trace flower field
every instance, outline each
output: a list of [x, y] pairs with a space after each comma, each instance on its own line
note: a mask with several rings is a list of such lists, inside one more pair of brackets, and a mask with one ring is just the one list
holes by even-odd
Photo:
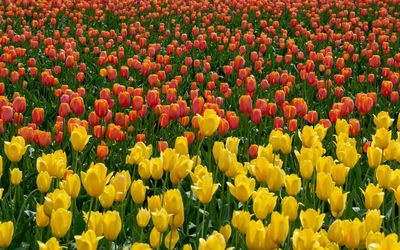
[[0, 249], [185, 249], [217, 250], [224, 249], [364, 249], [379, 250], [400, 249], [400, 106], [399, 102], [400, 52], [400, 2], [396, 0], [351, 1], [347, 0], [89, 0], [0, 0]]

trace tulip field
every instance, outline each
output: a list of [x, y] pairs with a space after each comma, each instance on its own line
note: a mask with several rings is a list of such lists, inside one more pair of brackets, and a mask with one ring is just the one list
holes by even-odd
[[348, 0], [0, 0], [0, 249], [82, 250], [105, 249], [181, 249], [185, 250], [266, 249], [357, 249], [380, 250], [400, 249], [400, 84], [400, 2], [396, 0], [352, 1]]

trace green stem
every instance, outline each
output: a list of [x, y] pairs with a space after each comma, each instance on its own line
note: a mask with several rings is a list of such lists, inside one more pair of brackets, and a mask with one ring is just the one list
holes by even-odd
[[86, 225], [85, 230], [88, 230], [88, 226], [90, 219], [92, 211], [93, 201], [95, 198], [93, 197], [91, 197], [90, 202], [89, 208], [88, 213], [89, 211], [88, 219]]
[[203, 220], [202, 229], [201, 237], [204, 238], [204, 233], [205, 227], [204, 227], [206, 223], [206, 208], [207, 204], [204, 204], [203, 216]]
[[169, 244], [169, 248], [167, 249], [171, 250], [172, 239], [173, 233], [173, 228], [175, 215], [174, 214], [172, 218], [171, 231]]

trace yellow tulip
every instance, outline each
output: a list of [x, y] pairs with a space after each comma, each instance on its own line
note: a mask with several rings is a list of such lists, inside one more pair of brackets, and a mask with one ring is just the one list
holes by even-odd
[[379, 165], [377, 169], [376, 170], [376, 175], [377, 181], [380, 187], [387, 189], [389, 189], [391, 178], [393, 170], [387, 165]]
[[378, 186], [371, 183], [370, 183], [365, 190], [361, 190], [364, 195], [365, 199], [365, 205], [367, 209], [379, 209], [382, 203], [384, 198], [384, 194], [383, 189]]
[[385, 250], [398, 249], [400, 248], [400, 244], [398, 241], [398, 235], [394, 233], [392, 233], [383, 238], [379, 245], [379, 249]]
[[296, 196], [300, 190], [301, 186], [301, 180], [296, 174], [292, 174], [285, 177], [285, 186], [287, 194], [291, 196]]
[[271, 237], [272, 229], [271, 225], [268, 225], [265, 229], [265, 243], [264, 245], [265, 249], [269, 250], [273, 250], [278, 248], [278, 245], [274, 242], [273, 242]]
[[[170, 250], [175, 249], [175, 246], [179, 239], [179, 231], [178, 233], [177, 229], [173, 229], [173, 231], [171, 232], [171, 231], [165, 236], [164, 240], [164, 244], [166, 248]], [[171, 238], [171, 233], [172, 235], [172, 237]]]
[[66, 234], [70, 227], [72, 219], [72, 213], [64, 208], [57, 208], [59, 209], [52, 211], [50, 222], [51, 230], [54, 236], [58, 238], [63, 238]]
[[151, 213], [152, 217], [152, 220], [154, 225], [157, 230], [158, 231], [162, 233], [166, 231], [168, 228], [168, 222], [170, 217], [167, 212], [164, 208], [158, 209], [158, 208], [155, 210], [156, 211]]
[[168, 189], [164, 194], [163, 202], [163, 206], [169, 214], [175, 215], [179, 213], [180, 210], [183, 210], [183, 203], [180, 191], [177, 189]]
[[152, 250], [152, 249], [149, 244], [136, 242], [134, 243], [133, 244], [130, 250]]
[[184, 212], [183, 206], [182, 204], [182, 209], [174, 216], [170, 215], [169, 218], [169, 225], [175, 228], [178, 228], [182, 226], [184, 222], [185, 217]]
[[400, 154], [400, 143], [394, 140], [390, 140], [389, 144], [388, 145], [384, 150], [384, 157], [385, 159], [391, 161], [389, 160], [394, 160], [398, 158]]
[[317, 232], [322, 225], [325, 217], [325, 214], [320, 214], [319, 208], [318, 211], [310, 208], [305, 211], [302, 210], [300, 213], [300, 217], [301, 225], [302, 225], [304, 229], [309, 228], [313, 229], [314, 232]]
[[281, 138], [281, 144], [280, 149], [282, 153], [286, 155], [290, 153], [292, 150], [292, 145], [293, 135], [291, 136], [288, 134], [283, 134], [283, 136]]
[[261, 220], [256, 221], [252, 220], [251, 220], [248, 226], [248, 228], [246, 234], [246, 244], [249, 249], [263, 249], [265, 248], [265, 244], [266, 230]]
[[151, 216], [150, 211], [146, 209], [142, 208], [140, 208], [139, 212], [137, 214], [136, 218], [138, 226], [143, 228], [147, 226], [150, 220]]
[[5, 248], [9, 246], [11, 244], [14, 232], [14, 225], [12, 221], [7, 221], [9, 222], [0, 222], [0, 247]]
[[332, 157], [330, 156], [322, 156], [324, 157], [320, 157], [316, 162], [316, 168], [317, 172], [324, 172], [330, 174], [333, 166], [335, 163]]
[[367, 249], [371, 247], [378, 247], [381, 243], [384, 240], [385, 236], [383, 233], [379, 232], [373, 233], [374, 232], [369, 232], [367, 236], [365, 246], [366, 244]]
[[92, 197], [98, 197], [103, 193], [104, 189], [105, 186], [110, 179], [112, 175], [112, 173], [111, 173], [107, 175], [107, 167], [102, 163], [98, 163], [96, 164], [92, 163], [86, 173], [82, 171], [81, 170], [81, 175], [82, 183], [87, 193]]
[[21, 136], [13, 136], [11, 140], [11, 142], [5, 141], [4, 144], [4, 150], [8, 159], [12, 162], [19, 162], [29, 146], [30, 145], [25, 145], [25, 141], [23, 137]]
[[192, 250], [192, 246], [189, 244], [185, 244], [182, 249], [183, 250]]
[[271, 229], [270, 236], [273, 241], [277, 244], [279, 245], [286, 241], [289, 231], [289, 217], [276, 211], [272, 213], [271, 218], [271, 224], [270, 222]]
[[336, 134], [338, 135], [342, 133], [346, 135], [350, 134], [349, 133], [349, 129], [350, 125], [348, 123], [345, 119], [339, 119], [336, 121], [335, 128]]
[[68, 174], [65, 180], [61, 182], [60, 183], [60, 187], [68, 193], [72, 199], [76, 199], [78, 197], [81, 187], [81, 182], [79, 176], [76, 174]]
[[333, 192], [335, 184], [334, 183], [331, 177], [331, 175], [324, 172], [321, 172], [317, 174], [317, 178], [316, 191], [317, 197], [321, 200], [326, 200], [330, 197], [332, 192]]
[[3, 159], [1, 155], [0, 158], [0, 180], [3, 174]]
[[394, 120], [395, 119], [391, 119], [387, 111], [382, 111], [378, 113], [378, 116], [373, 115], [374, 119], [374, 123], [375, 123], [377, 129], [383, 128], [388, 129], [390, 128]]
[[306, 125], [306, 127], [305, 125], [300, 133], [300, 129], [298, 132], [299, 137], [302, 142], [302, 146], [308, 148], [312, 147], [314, 143], [318, 140], [318, 136], [312, 126], [310, 126]]
[[269, 136], [269, 144], [271, 144], [274, 152], [278, 152], [281, 148], [281, 139], [283, 135], [283, 132], [279, 130], [272, 130]]
[[268, 162], [272, 163], [273, 161], [274, 156], [273, 151], [273, 146], [270, 144], [266, 145], [268, 146], [259, 146], [258, 150], [258, 154], [257, 154], [260, 159], [262, 157], [267, 159], [268, 161]]
[[331, 175], [332, 179], [335, 183], [335, 185], [341, 186], [345, 184], [347, 176], [349, 172], [350, 168], [341, 163], [339, 164], [334, 164], [331, 170]]
[[256, 178], [258, 182], [266, 182], [268, 178], [268, 175], [270, 171], [268, 171], [271, 167], [272, 169], [272, 165], [266, 158], [262, 157], [258, 157], [260, 158], [255, 159], [252, 161], [251, 170], [253, 174]]
[[37, 242], [39, 246], [39, 250], [62, 250], [62, 248], [59, 243], [55, 237], [51, 237], [46, 243], [44, 243], [40, 241]]
[[222, 234], [225, 240], [225, 242], [229, 242], [228, 241], [231, 235], [231, 226], [228, 224], [225, 225], [220, 227], [219, 232], [220, 233]]
[[150, 164], [150, 160], [148, 159], [143, 159], [138, 165], [138, 171], [141, 178], [141, 179], [146, 180], [150, 178], [151, 176]]
[[375, 209], [373, 210], [368, 210], [367, 215], [366, 213], [364, 221], [365, 223], [367, 233], [371, 232], [371, 231], [375, 233], [375, 232], [379, 232], [383, 221], [384, 216], [381, 216], [380, 211], [381, 210]]
[[45, 205], [51, 206], [52, 210], [57, 210], [58, 208], [62, 208], [67, 209], [70, 207], [71, 203], [71, 199], [67, 192], [65, 190], [57, 189], [50, 195], [45, 197]]
[[36, 222], [37, 226], [42, 228], [47, 226], [49, 223], [49, 219], [50, 219], [46, 214], [44, 210], [44, 206], [39, 204], [36, 204]]
[[159, 231], [154, 227], [153, 228], [151, 231], [149, 239], [151, 247], [155, 248], [159, 248], [161, 243], [161, 235]]
[[345, 246], [349, 249], [354, 249], [359, 247], [360, 242], [361, 238], [360, 231], [360, 225], [359, 221], [357, 222], [358, 219], [355, 219], [357, 220], [351, 222], [347, 220], [343, 228], [344, 232], [344, 240]]
[[3, 196], [4, 188], [0, 188], [0, 200], [1, 200]]
[[151, 158], [150, 161], [150, 170], [151, 176], [154, 180], [158, 180], [162, 178], [163, 174], [163, 167], [162, 163], [161, 158], [157, 157], [158, 158]]
[[218, 128], [220, 121], [221, 118], [216, 114], [214, 110], [210, 109], [206, 109], [204, 112], [203, 116], [201, 116], [198, 114], [197, 114], [200, 130], [201, 134], [205, 136], [211, 136]]
[[108, 240], [112, 241], [116, 239], [121, 231], [122, 225], [121, 219], [119, 213], [116, 211], [112, 211], [108, 210], [103, 216], [103, 223], [104, 237]]
[[[175, 149], [168, 148], [162, 152], [161, 155], [162, 162], [164, 171], [170, 172], [174, 168], [178, 158], [177, 153]], [[187, 139], [186, 142], [187, 144]]]
[[133, 181], [131, 186], [130, 193], [133, 201], [137, 204], [142, 204], [144, 201], [146, 197], [146, 191], [149, 187], [144, 185], [142, 180], [138, 179], [140, 180]]
[[380, 128], [376, 130], [376, 134], [371, 136], [373, 141], [371, 145], [379, 148], [384, 149], [388, 146], [391, 139], [391, 131], [384, 128]]
[[249, 225], [252, 215], [247, 211], [234, 211], [232, 217], [232, 226], [236, 228], [242, 235], [246, 234], [248, 229]]
[[367, 153], [368, 163], [369, 167], [373, 168], [377, 168], [380, 164], [382, 160], [382, 149], [375, 147], [370, 146], [369, 148], [368, 146]]
[[236, 156], [234, 153], [232, 153], [226, 149], [224, 148], [222, 148], [219, 153], [217, 163], [218, 161], [218, 167], [222, 172], [226, 172], [232, 164], [232, 161], [234, 161]]
[[182, 180], [191, 172], [194, 165], [194, 162], [186, 155], [181, 155], [178, 159], [175, 167], [173, 170], [180, 182]]
[[398, 186], [400, 186], [400, 169], [396, 169], [392, 171], [391, 175], [390, 184], [388, 188], [388, 190], [391, 192], [395, 192], [393, 191], [397, 190]]
[[299, 204], [295, 198], [291, 196], [285, 196], [282, 200], [281, 204], [282, 206], [282, 213], [288, 216], [289, 217], [289, 221], [291, 222], [297, 219], [298, 213]]
[[341, 246], [344, 245], [344, 222], [339, 219], [336, 219], [330, 226], [328, 232], [328, 238], [331, 242], [335, 242]]
[[199, 200], [201, 203], [206, 204], [210, 202], [215, 192], [217, 191], [219, 184], [213, 184], [213, 179], [211, 175], [207, 175], [205, 176], [204, 176], [195, 183], [195, 185], [192, 185], [191, 188], [193, 192]]
[[11, 170], [11, 176], [10, 180], [12, 184], [16, 186], [20, 184], [22, 177], [22, 170], [21, 172], [19, 168], [15, 168]]
[[348, 193], [342, 193], [342, 188], [336, 187], [334, 187], [333, 191], [328, 199], [329, 204], [330, 204], [332, 216], [336, 218], [337, 218], [341, 217], [344, 211], [346, 203]]
[[178, 136], [180, 137], [176, 137], [175, 142], [175, 150], [177, 154], [183, 155], [187, 155], [189, 152], [188, 147], [188, 143], [187, 138], [183, 136]]
[[238, 148], [240, 141], [240, 139], [236, 137], [228, 137], [225, 144], [225, 148], [232, 153], [237, 154], [238, 152]]
[[74, 150], [77, 151], [82, 151], [85, 147], [89, 140], [91, 136], [92, 135], [88, 135], [85, 127], [81, 126], [76, 126], [71, 133], [71, 142]]
[[110, 181], [110, 185], [113, 185], [116, 191], [114, 201], [119, 202], [123, 201], [124, 200], [129, 189], [131, 184], [131, 177], [128, 171], [124, 170], [120, 172], [118, 172], [112, 177]]
[[327, 128], [326, 128], [322, 125], [318, 123], [318, 124], [314, 126], [314, 130], [317, 134], [319, 142], [320, 141], [322, 141], [325, 137], [327, 132]]
[[209, 239], [205, 240], [202, 238], [200, 238], [199, 243], [199, 250], [206, 250], [210, 249], [217, 250], [225, 250], [226, 244], [226, 242], [224, 236], [220, 233], [216, 231], [215, 231], [207, 238]]
[[299, 163], [300, 171], [300, 175], [301, 173], [302, 178], [307, 180], [311, 179], [313, 172], [314, 168], [313, 167], [312, 161], [308, 160], [301, 160]]
[[126, 163], [129, 164], [138, 164], [142, 161], [150, 158], [150, 157], [152, 153], [152, 145], [147, 146], [142, 142], [137, 142], [133, 148], [129, 149], [130, 153], [130, 154], [126, 156]]
[[47, 171], [42, 171], [37, 175], [36, 184], [38, 188], [38, 189], [41, 193], [45, 193], [49, 190], [51, 182], [51, 177]]
[[254, 192], [255, 184], [255, 180], [244, 175], [239, 175], [235, 177], [234, 186], [232, 183], [228, 182], [227, 183], [228, 186], [232, 195], [238, 200], [242, 202], [246, 202], [252, 194]]
[[77, 250], [96, 250], [99, 240], [103, 238], [102, 236], [96, 236], [96, 234], [94, 231], [89, 229], [88, 231], [82, 233], [82, 235], [80, 235], [74, 236], [76, 243]]
[[[96, 236], [102, 236], [103, 234], [103, 214], [97, 211], [91, 211], [87, 212], [83, 211], [84, 222], [88, 224], [88, 229], [94, 231]], [[89, 219], [89, 224], [88, 222]]]
[[357, 153], [357, 151], [355, 147], [349, 145], [345, 145], [345, 146], [340, 149], [342, 150], [337, 150], [337, 155], [340, 162], [341, 162], [351, 169], [356, 165], [361, 155]]
[[99, 196], [99, 201], [103, 208], [107, 208], [111, 207], [114, 201], [116, 193], [115, 189], [113, 185], [107, 185], [104, 189], [103, 193]]
[[267, 183], [268, 187], [272, 192], [276, 192], [283, 186], [284, 186], [285, 173], [284, 170], [277, 166], [273, 166], [268, 168], [268, 174]]
[[277, 199], [277, 197], [266, 188], [260, 188], [252, 195], [253, 203], [253, 210], [257, 218], [261, 220], [266, 219], [267, 215], [271, 213], [275, 207]]
[[210, 175], [212, 175], [208, 170], [206, 166], [199, 165], [194, 168], [194, 171], [189, 173], [193, 183], [198, 183], [196, 182], [205, 176]]
[[58, 178], [58, 179], [63, 178], [64, 174], [67, 169], [67, 158], [66, 153], [61, 150], [58, 150], [51, 154], [44, 154], [43, 152], [42, 156], [37, 158], [36, 163], [36, 167], [38, 172], [47, 171], [50, 175], [50, 176]]
[[158, 195], [152, 195], [154, 196], [147, 197], [147, 204], [148, 208], [151, 212], [155, 212], [157, 209], [161, 209], [162, 206], [161, 201], [161, 197]]
[[318, 241], [318, 233], [316, 233], [310, 228], [306, 228], [302, 230], [298, 229], [295, 229], [293, 233], [293, 248], [294, 250], [317, 249], [319, 245], [317, 239]]

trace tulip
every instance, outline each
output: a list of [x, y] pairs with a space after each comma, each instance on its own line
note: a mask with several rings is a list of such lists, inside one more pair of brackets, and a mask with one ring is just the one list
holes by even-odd
[[45, 214], [44, 207], [43, 205], [36, 204], [36, 223], [38, 227], [46, 227], [49, 223], [49, 217]]
[[146, 197], [146, 191], [148, 188], [146, 185], [145, 187], [142, 180], [137, 180], [132, 182], [130, 193], [133, 200], [136, 204], [142, 204], [144, 201]]
[[164, 170], [169, 172], [170, 171], [175, 167], [178, 157], [177, 153], [175, 149], [168, 148], [161, 152], [161, 156], [163, 167]]
[[112, 173], [111, 173], [107, 175], [107, 168], [104, 164], [100, 163], [95, 164], [93, 162], [86, 173], [82, 171], [81, 172], [81, 177], [82, 183], [85, 189], [90, 196], [94, 197], [98, 197], [103, 193], [105, 185], [110, 179], [112, 175]]
[[152, 153], [152, 145], [147, 146], [142, 142], [137, 142], [133, 148], [129, 149], [130, 153], [130, 154], [126, 156], [126, 163], [133, 164], [138, 164], [142, 161], [146, 159], [149, 159]]
[[146, 209], [142, 208], [140, 208], [139, 212], [137, 214], [136, 219], [138, 226], [143, 228], [147, 226], [150, 220], [151, 216], [150, 211]]
[[212, 197], [218, 188], [219, 184], [213, 184], [213, 179], [211, 175], [208, 175], [204, 176], [195, 183], [195, 185], [192, 185], [191, 188], [193, 192], [194, 193], [201, 203], [205, 204], [209, 203], [212, 199]]
[[382, 158], [382, 150], [379, 148], [378, 147], [374, 147], [370, 146], [369, 148], [368, 146], [367, 152], [368, 164], [370, 168], [376, 168], [380, 165]]
[[388, 146], [391, 139], [391, 131], [384, 128], [380, 128], [376, 130], [376, 134], [371, 136], [373, 141], [372, 146], [378, 147], [379, 148], [384, 149]]
[[187, 138], [183, 136], [180, 136], [175, 139], [175, 150], [177, 154], [183, 155], [187, 155], [189, 151], [188, 150], [188, 142]]
[[269, 144], [271, 144], [273, 148], [274, 152], [276, 152], [280, 150], [281, 146], [281, 139], [283, 135], [282, 131], [278, 130], [272, 130], [269, 136]]
[[39, 246], [39, 250], [62, 250], [62, 248], [59, 244], [59, 243], [55, 237], [51, 237], [46, 243], [40, 242], [42, 241], [37, 241], [37, 242]]
[[79, 176], [76, 174], [69, 174], [64, 181], [60, 182], [60, 187], [67, 192], [72, 199], [76, 199], [78, 197], [80, 190], [81, 186], [81, 182]]
[[217, 116], [214, 110], [208, 109], [207, 108], [204, 112], [203, 116], [197, 115], [201, 134], [205, 136], [211, 136], [218, 128], [220, 120], [220, 117]]
[[384, 198], [384, 194], [383, 189], [378, 186], [371, 183], [370, 183], [365, 190], [361, 190], [364, 195], [365, 199], [365, 205], [367, 209], [379, 209], [382, 203]]
[[234, 211], [232, 217], [232, 226], [239, 230], [240, 233], [244, 235], [246, 234], [249, 226], [250, 220], [252, 215], [247, 211]]
[[[319, 142], [320, 141], [322, 141], [325, 137], [328, 129], [321, 124], [318, 124], [314, 126], [314, 130], [317, 134]], [[328, 122], [330, 121], [328, 120], [327, 120]], [[320, 121], [322, 121], [321, 119]]]
[[337, 155], [339, 160], [345, 165], [351, 169], [356, 165], [361, 156], [362, 155], [358, 154], [356, 149], [354, 146], [346, 145], [342, 146], [344, 147], [337, 147]]
[[112, 241], [116, 239], [118, 236], [121, 230], [122, 224], [120, 216], [118, 212], [116, 211], [112, 211], [108, 210], [103, 216], [103, 222], [104, 222], [103, 226], [104, 230], [104, 237], [108, 240]]
[[130, 187], [131, 181], [131, 177], [128, 171], [124, 170], [122, 171], [117, 173], [112, 177], [110, 181], [110, 185], [114, 185], [116, 193], [114, 201], [119, 202], [123, 201], [125, 198], [128, 191]]
[[253, 201], [253, 210], [257, 218], [261, 220], [266, 219], [267, 215], [271, 213], [275, 207], [277, 199], [277, 197], [266, 188], [259, 188], [257, 192], [253, 193], [252, 197]]
[[229, 242], [228, 241], [231, 235], [231, 226], [228, 224], [225, 225], [220, 227], [219, 232], [220, 233], [222, 234], [225, 240], [225, 242]]
[[302, 210], [300, 213], [300, 217], [301, 225], [302, 225], [304, 229], [310, 228], [311, 229], [315, 232], [317, 232], [322, 225], [325, 217], [325, 214], [320, 214], [319, 208], [318, 211], [310, 208], [305, 211]]
[[348, 175], [350, 168], [345, 166], [344, 164], [334, 164], [331, 170], [331, 174], [332, 180], [336, 183], [334, 184], [340, 186], [344, 185]]
[[30, 145], [26, 145], [25, 147], [25, 140], [20, 136], [13, 136], [11, 140], [11, 142], [5, 141], [4, 144], [4, 150], [6, 154], [8, 159], [12, 162], [19, 162], [29, 146]]
[[238, 152], [238, 146], [240, 142], [240, 139], [236, 137], [228, 137], [225, 144], [226, 149], [232, 153], [237, 154]]
[[235, 185], [229, 182], [227, 182], [227, 184], [232, 195], [237, 199], [242, 202], [246, 202], [252, 194], [254, 192], [255, 184], [255, 180], [244, 175], [239, 175], [235, 177], [235, 182], [234, 180]]
[[334, 187], [333, 191], [328, 199], [329, 205], [330, 203], [331, 210], [333, 217], [337, 218], [341, 217], [344, 211], [346, 203], [348, 193], [342, 193], [342, 188]]
[[318, 234], [313, 231], [312, 229], [308, 228], [301, 230], [299, 229], [295, 229], [293, 233], [293, 249], [295, 250], [308, 249], [313, 249], [318, 243]]
[[44, 120], [44, 109], [42, 108], [34, 108], [32, 111], [32, 119], [33, 123], [34, 123], [39, 126]]
[[361, 238], [360, 229], [360, 223], [358, 219], [355, 219], [357, 220], [350, 222], [349, 220], [343, 227], [344, 234], [343, 232], [344, 237], [343, 238], [345, 246], [349, 249], [354, 249], [359, 247], [360, 242]]
[[154, 227], [153, 228], [150, 233], [149, 239], [151, 247], [156, 248], [158, 248], [160, 246], [162, 238], [161, 239], [161, 235], [159, 231]]
[[183, 210], [183, 203], [180, 191], [177, 189], [169, 189], [171, 190], [167, 190], [164, 194], [163, 202], [163, 206], [169, 214], [176, 215], [178, 214], [180, 210]]
[[296, 174], [292, 174], [290, 175], [285, 177], [285, 182], [286, 192], [291, 196], [296, 196], [300, 190], [301, 186], [301, 180]]
[[265, 244], [266, 230], [262, 222], [263, 221], [258, 220], [258, 221], [251, 220], [248, 226], [248, 228], [246, 234], [246, 244], [249, 249], [263, 249], [265, 248]]
[[74, 150], [77, 151], [82, 151], [85, 147], [89, 140], [91, 136], [92, 135], [88, 135], [86, 130], [85, 127], [81, 126], [77, 126], [79, 127], [75, 127], [71, 134], [71, 142]]
[[46, 171], [42, 171], [37, 175], [36, 184], [38, 188], [41, 193], [45, 193], [49, 190], [51, 182], [51, 178], [48, 172]]
[[381, 111], [377, 116], [373, 115], [374, 119], [374, 123], [375, 123], [377, 129], [384, 128], [388, 130], [391, 126], [394, 120], [395, 119], [391, 119], [387, 111]]
[[325, 201], [326, 200], [330, 197], [334, 189], [334, 183], [332, 179], [331, 175], [324, 172], [321, 172], [317, 174], [317, 178], [316, 193], [318, 198]]
[[95, 112], [98, 117], [102, 118], [106, 116], [108, 112], [108, 102], [104, 99], [100, 99], [95, 101]]
[[114, 201], [116, 195], [116, 191], [114, 186], [112, 185], [106, 185], [103, 192], [99, 197], [100, 204], [101, 204], [103, 208], [107, 208], [111, 207]]
[[282, 201], [282, 212], [283, 214], [288, 216], [289, 217], [289, 221], [291, 222], [297, 219], [298, 214], [298, 210], [299, 204], [295, 198], [291, 196], [285, 196]]
[[286, 239], [288, 235], [289, 229], [289, 217], [283, 214], [281, 214], [277, 212], [273, 212], [271, 218], [271, 224], [270, 222], [271, 229], [270, 236], [272, 240], [273, 241], [278, 245], [282, 244]]
[[389, 188], [392, 174], [393, 171], [391, 169], [388, 165], [380, 165], [376, 170], [376, 178], [380, 187], [387, 189]]
[[61, 207], [56, 210], [52, 211], [50, 222], [51, 230], [54, 236], [58, 238], [61, 238], [65, 236], [70, 227], [72, 219], [72, 213], [64, 208]]
[[148, 244], [144, 243], [135, 242], [132, 246], [130, 250], [150, 250], [152, 249]]
[[291, 136], [288, 134], [283, 134], [283, 136], [281, 138], [281, 142], [280, 149], [282, 153], [286, 155], [290, 153], [292, 149], [292, 144], [293, 136]]
[[88, 231], [82, 233], [82, 235], [80, 235], [74, 236], [76, 243], [77, 250], [92, 249], [97, 249], [98, 242], [104, 237], [100, 236], [97, 236], [95, 232], [94, 231], [89, 229]]
[[215, 231], [207, 238], [209, 239], [205, 240], [202, 238], [200, 238], [199, 245], [199, 250], [205, 250], [209, 249], [220, 250], [225, 250], [226, 245], [226, 241], [223, 235], [220, 233], [216, 231]]
[[375, 209], [373, 210], [368, 210], [367, 214], [366, 214], [364, 222], [365, 222], [366, 229], [367, 233], [371, 232], [371, 231], [375, 233], [376, 232], [380, 232], [380, 230], [383, 220], [384, 216], [381, 216], [380, 211], [381, 210]]
[[313, 145], [316, 141], [318, 138], [318, 137], [312, 126], [304, 126], [301, 132], [300, 134], [300, 130], [298, 133], [301, 140], [303, 146], [308, 148], [313, 146]]
[[5, 248], [6, 248], [11, 244], [14, 232], [14, 225], [12, 221], [7, 221], [9, 222], [0, 222], [0, 247]]
[[303, 179], [309, 180], [311, 178], [313, 171], [313, 165], [311, 161], [309, 160], [303, 160], [299, 162], [300, 169], [300, 173]]
[[175, 248], [175, 246], [179, 239], [179, 233], [177, 229], [173, 229], [173, 231], [171, 231], [165, 236], [164, 240], [164, 244], [167, 249], [171, 250]]
[[[97, 211], [96, 212], [92, 211], [87, 212], [83, 211], [83, 215], [85, 223], [88, 225], [88, 229], [94, 231], [96, 236], [102, 236], [103, 234], [103, 214]], [[88, 222], [89, 219], [89, 224]]]
[[148, 209], [153, 213], [158, 209], [161, 209], [162, 204], [161, 203], [161, 199], [159, 195], [154, 195], [152, 196], [147, 198]]
[[396, 159], [400, 156], [400, 143], [395, 141], [396, 140], [390, 140], [388, 145], [384, 150], [384, 155], [385, 159], [390, 161]]
[[151, 158], [150, 161], [150, 169], [151, 177], [156, 180], [158, 180], [162, 178], [163, 174], [163, 168], [161, 158], [157, 157], [158, 158]]
[[168, 225], [169, 217], [170, 217], [165, 209], [163, 208], [160, 209], [156, 208], [155, 212], [152, 212], [151, 214], [153, 223], [158, 232], [162, 233], [166, 231], [168, 229]]
[[12, 184], [16, 186], [20, 184], [22, 177], [22, 170], [21, 172], [19, 168], [15, 168], [10, 171], [11, 172], [11, 176], [10, 180]]

